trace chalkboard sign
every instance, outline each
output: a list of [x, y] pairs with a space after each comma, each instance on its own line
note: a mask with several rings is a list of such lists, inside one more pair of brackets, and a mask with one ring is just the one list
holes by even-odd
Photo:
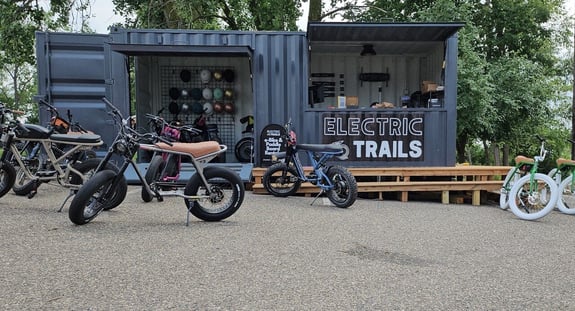
[[259, 153], [260, 157], [260, 162], [262, 167], [269, 167], [272, 163], [272, 153], [285, 152], [285, 141], [284, 143], [285, 130], [282, 125], [274, 124], [268, 124], [262, 131], [260, 135], [260, 141], [259, 145], [260, 151]]

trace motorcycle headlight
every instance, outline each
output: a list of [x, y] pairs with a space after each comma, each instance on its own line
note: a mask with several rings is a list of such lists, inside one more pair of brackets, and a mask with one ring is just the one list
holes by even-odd
[[120, 140], [118, 140], [115, 144], [115, 148], [118, 152], [123, 153], [124, 153], [128, 150], [128, 146], [126, 141], [122, 139]]

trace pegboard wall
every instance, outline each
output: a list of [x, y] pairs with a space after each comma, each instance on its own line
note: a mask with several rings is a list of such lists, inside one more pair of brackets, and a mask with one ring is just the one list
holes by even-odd
[[[205, 66], [198, 67], [184, 66], [160, 66], [160, 72], [161, 106], [153, 108], [156, 112], [161, 111], [160, 116], [169, 121], [178, 120], [187, 125], [193, 125], [196, 119], [200, 117], [203, 111], [207, 108], [207, 125], [215, 124], [218, 128], [218, 135], [222, 141], [228, 148], [226, 155], [227, 160], [233, 158], [234, 152], [234, 146], [236, 142], [235, 125], [236, 118], [235, 113], [236, 108], [234, 101], [237, 97], [235, 85], [235, 69], [231, 67]], [[179, 113], [173, 113], [174, 103], [178, 106]], [[222, 110], [218, 112], [218, 103]], [[210, 108], [213, 112], [209, 113]]]

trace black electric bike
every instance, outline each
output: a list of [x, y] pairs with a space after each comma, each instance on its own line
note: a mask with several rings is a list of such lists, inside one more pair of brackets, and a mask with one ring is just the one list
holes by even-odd
[[[298, 144], [295, 133], [291, 128], [291, 118], [285, 125], [283, 139], [287, 151], [273, 154], [271, 159], [282, 160], [270, 166], [263, 175], [263, 185], [268, 192], [277, 197], [286, 197], [295, 194], [299, 189], [302, 182], [309, 182], [321, 189], [311, 204], [322, 194], [326, 193], [329, 200], [337, 207], [346, 208], [352, 205], [356, 201], [358, 189], [355, 178], [346, 168], [338, 165], [328, 165], [327, 161], [336, 156], [339, 160], [347, 160], [349, 149], [340, 141], [329, 144]], [[299, 150], [307, 154], [312, 165], [311, 173], [307, 176], [298, 155]]]
[[[211, 148], [203, 148], [203, 144], [173, 142], [155, 133], [139, 133], [131, 128], [129, 120], [123, 118], [119, 110], [107, 99], [103, 98], [116, 122], [120, 127], [116, 138], [103, 160], [101, 167], [111, 159], [113, 155], [118, 155], [125, 159], [118, 172], [106, 169], [100, 170], [79, 189], [69, 208], [69, 217], [72, 222], [78, 225], [86, 224], [95, 218], [103, 209], [112, 196], [115, 188], [127, 182], [122, 178], [128, 166], [132, 166], [148, 195], [162, 202], [164, 196], [178, 196], [183, 198], [187, 209], [187, 217], [186, 224], [189, 224], [189, 213], [205, 221], [217, 221], [227, 218], [237, 211], [242, 204], [245, 192], [244, 186], [239, 176], [234, 172], [226, 168], [209, 166], [205, 167], [203, 162], [195, 158], [206, 160], [219, 152], [213, 152]], [[184, 154], [191, 159], [196, 171], [187, 182], [183, 191], [165, 190], [154, 186], [157, 179], [146, 179], [141, 172], [134, 161], [134, 156], [140, 148], [156, 152]], [[211, 144], [217, 144], [217, 142], [203, 142]], [[150, 141], [154, 144], [145, 144]]]

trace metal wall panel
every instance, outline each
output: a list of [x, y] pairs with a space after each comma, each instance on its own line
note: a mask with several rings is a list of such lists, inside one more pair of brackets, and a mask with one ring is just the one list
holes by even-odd
[[[116, 103], [123, 113], [127, 116], [129, 109], [126, 105], [128, 96], [124, 60], [122, 55], [111, 55], [106, 43], [109, 35], [89, 34], [52, 33], [37, 32], [36, 37], [36, 48], [39, 82], [38, 95], [47, 98], [59, 111], [64, 117], [69, 109], [73, 116], [73, 120], [77, 121], [87, 129], [101, 135], [106, 144], [98, 150], [98, 154], [103, 154], [108, 144], [112, 142], [116, 133], [110, 117], [106, 112], [105, 104], [101, 101], [101, 97], [106, 97]], [[40, 120], [42, 124], [47, 124], [50, 116], [45, 109], [40, 109]]]

